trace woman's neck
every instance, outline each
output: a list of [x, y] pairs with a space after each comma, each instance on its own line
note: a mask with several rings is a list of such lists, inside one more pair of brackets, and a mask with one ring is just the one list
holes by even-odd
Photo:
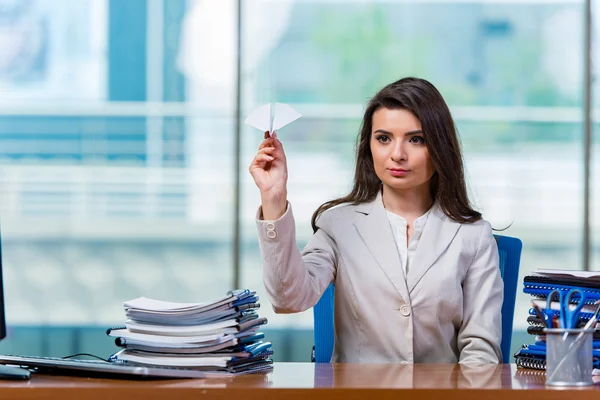
[[401, 216], [408, 220], [413, 220], [425, 214], [431, 207], [433, 203], [429, 191], [429, 185], [425, 184], [417, 187], [406, 190], [395, 189], [384, 185], [382, 196], [384, 206], [388, 211]]

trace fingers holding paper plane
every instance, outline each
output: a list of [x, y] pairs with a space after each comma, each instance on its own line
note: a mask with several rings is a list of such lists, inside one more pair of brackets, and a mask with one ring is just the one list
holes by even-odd
[[251, 163], [249, 170], [262, 195], [266, 195], [272, 192], [274, 194], [280, 194], [285, 187], [287, 180], [287, 168], [286, 159], [282, 144], [278, 139], [275, 132], [271, 137], [264, 140], [261, 144], [257, 153]]
[[249, 171], [261, 193], [263, 212], [265, 219], [278, 219], [285, 211], [287, 203], [287, 179], [288, 175], [286, 158], [282, 143], [277, 139], [277, 135], [274, 131], [272, 136], [264, 140], [259, 147], [258, 151], [250, 165]]
[[285, 160], [286, 156], [283, 150], [283, 146], [277, 135], [277, 132], [273, 132], [273, 133], [270, 137], [263, 140], [259, 147], [259, 153], [263, 149], [268, 147], [272, 147], [273, 149], [268, 151], [274, 152], [273, 156], [279, 159]]
[[261, 194], [263, 217], [267, 220], [276, 220], [285, 213], [287, 206], [287, 179], [288, 175], [286, 159], [282, 144], [277, 137], [276, 131], [280, 129], [301, 117], [301, 114], [288, 105], [281, 103], [268, 103], [253, 110], [246, 119], [245, 123], [264, 132], [264, 139], [260, 146], [258, 151], [250, 165], [249, 170]]

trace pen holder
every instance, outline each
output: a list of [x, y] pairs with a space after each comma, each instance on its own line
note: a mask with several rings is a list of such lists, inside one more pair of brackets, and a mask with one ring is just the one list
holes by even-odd
[[592, 375], [593, 365], [592, 341], [594, 329], [544, 329], [546, 336], [546, 385], [553, 386], [584, 386], [593, 385]]

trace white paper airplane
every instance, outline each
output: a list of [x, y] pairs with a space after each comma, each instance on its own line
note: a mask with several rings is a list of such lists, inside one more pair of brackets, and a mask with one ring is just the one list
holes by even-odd
[[261, 130], [263, 132], [267, 131], [271, 133], [278, 130], [301, 117], [302, 115], [286, 104], [282, 103], [269, 103], [253, 109], [244, 122], [251, 126]]

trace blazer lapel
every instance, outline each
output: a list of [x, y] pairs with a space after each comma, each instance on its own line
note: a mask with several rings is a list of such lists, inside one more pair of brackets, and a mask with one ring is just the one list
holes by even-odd
[[408, 268], [407, 285], [410, 294], [425, 274], [429, 270], [452, 241], [461, 225], [447, 217], [436, 203], [435, 203], [429, 215], [420, 239], [418, 245], [414, 258]]
[[381, 197], [381, 193], [379, 193], [374, 201], [356, 206], [357, 215], [354, 224], [363, 240], [380, 267], [394, 286], [403, 299], [406, 304], [410, 304], [407, 286], [397, 247]]

